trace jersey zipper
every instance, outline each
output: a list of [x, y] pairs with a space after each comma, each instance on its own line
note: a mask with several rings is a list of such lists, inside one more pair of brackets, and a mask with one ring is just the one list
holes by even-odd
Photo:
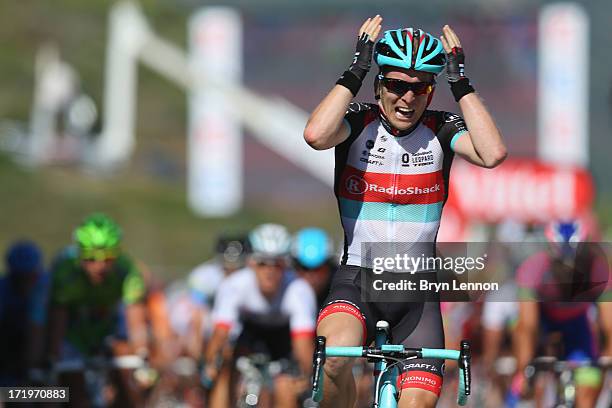
[[397, 214], [396, 191], [397, 185], [399, 166], [400, 150], [400, 144], [395, 136], [393, 139], [394, 143], [393, 162], [394, 164], [392, 182], [392, 186], [391, 203], [389, 207], [389, 215], [388, 240], [389, 242], [393, 242], [395, 237], [396, 230], [395, 221], [396, 223]]

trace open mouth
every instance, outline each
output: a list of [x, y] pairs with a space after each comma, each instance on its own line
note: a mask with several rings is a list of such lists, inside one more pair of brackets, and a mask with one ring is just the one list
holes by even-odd
[[404, 107], [396, 107], [395, 110], [395, 117], [401, 120], [410, 120], [413, 118], [415, 110], [413, 109], [408, 108]]

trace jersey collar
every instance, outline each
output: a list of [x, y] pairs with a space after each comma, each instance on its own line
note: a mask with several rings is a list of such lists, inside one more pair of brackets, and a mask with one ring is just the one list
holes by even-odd
[[419, 119], [413, 126], [406, 130], [401, 131], [393, 127], [388, 120], [385, 115], [382, 111], [382, 109], [379, 109], [380, 121], [385, 129], [392, 135], [395, 137], [401, 137], [406, 136], [410, 134], [420, 125], [423, 115]]

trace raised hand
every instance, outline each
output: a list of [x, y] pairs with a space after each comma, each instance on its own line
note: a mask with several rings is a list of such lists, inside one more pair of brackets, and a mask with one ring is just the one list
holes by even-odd
[[465, 69], [464, 67], [465, 57], [459, 38], [449, 25], [445, 25], [443, 28], [443, 34], [440, 38], [447, 56], [447, 62], [446, 66], [448, 82], [456, 82], [465, 77]]
[[355, 54], [351, 65], [348, 70], [355, 75], [358, 79], [362, 81], [370, 70], [371, 66], [372, 52], [374, 43], [379, 34], [381, 29], [382, 17], [378, 15], [367, 19], [362, 25], [359, 31]]

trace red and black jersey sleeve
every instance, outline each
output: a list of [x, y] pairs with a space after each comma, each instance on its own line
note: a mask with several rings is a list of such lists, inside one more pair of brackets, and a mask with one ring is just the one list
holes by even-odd
[[446, 154], [451, 153], [451, 142], [454, 136], [468, 130], [464, 120], [461, 116], [453, 113], [441, 111], [431, 111], [427, 110], [424, 114], [422, 122], [435, 133]]
[[442, 148], [444, 156], [442, 168], [446, 194], [445, 201], [448, 196], [450, 172], [451, 167], [454, 156], [454, 152], [451, 146], [452, 141], [454, 136], [468, 130], [462, 117], [452, 113], [441, 111], [432, 111], [426, 110], [422, 119], [422, 123], [433, 131]]
[[346, 164], [348, 153], [352, 144], [361, 133], [366, 126], [377, 118], [379, 114], [378, 106], [376, 104], [352, 102], [349, 106], [344, 118], [348, 124], [350, 129], [349, 137], [344, 141], [335, 147], [335, 192], [337, 182]]
[[377, 105], [368, 103], [359, 103], [355, 102], [350, 104], [344, 118], [350, 126], [350, 134], [348, 138], [344, 143], [348, 142], [349, 145], [363, 130], [367, 125], [377, 118], [379, 114]]

